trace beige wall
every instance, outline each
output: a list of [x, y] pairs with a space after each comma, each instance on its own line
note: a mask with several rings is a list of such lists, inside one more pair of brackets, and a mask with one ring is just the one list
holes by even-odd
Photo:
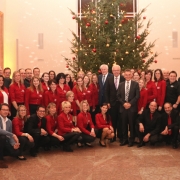
[[[77, 10], [77, 0], [64, 0], [66, 1], [58, 0], [0, 0], [0, 11], [4, 12], [4, 22], [5, 20], [4, 29], [4, 66], [9, 66], [14, 70], [17, 68], [35, 67], [37, 66], [41, 68], [41, 72], [47, 71], [53, 69], [57, 72], [63, 71], [67, 71], [63, 57], [61, 55], [71, 58], [72, 56], [69, 49], [71, 45], [68, 40], [72, 40], [72, 36], [69, 30], [70, 29], [76, 32], [77, 26], [68, 9], [69, 8], [75, 11]], [[153, 25], [150, 28], [150, 33], [148, 37], [148, 42], [151, 42], [157, 38], [156, 47], [152, 51], [161, 53], [157, 59], [158, 63], [151, 66], [153, 69], [158, 68], [165, 68], [171, 70], [176, 70], [180, 74], [180, 56], [179, 45], [176, 49], [172, 47], [173, 42], [172, 35], [173, 31], [180, 33], [180, 25], [179, 21], [180, 17], [180, 13], [179, 9], [180, 5], [180, 0], [175, 0], [171, 1], [167, 0], [160, 1], [154, 0], [138, 0], [139, 10], [149, 5], [145, 14], [147, 18], [145, 22], [152, 18]], [[38, 33], [43, 33], [44, 39], [43, 46], [44, 44], [44, 49], [38, 49]], [[180, 40], [178, 37], [178, 43], [180, 46]], [[18, 47], [16, 41], [18, 38]]]
[[[148, 6], [147, 10], [145, 14], [147, 18], [146, 22], [148, 19], [152, 19], [153, 24], [151, 25], [150, 29], [150, 33], [148, 37], [148, 41], [150, 42], [156, 39], [157, 39], [156, 46], [153, 50], [154, 52], [156, 51], [160, 53], [162, 53], [156, 58], [158, 62], [157, 64], [153, 63], [152, 67], [153, 69], [158, 68], [164, 68], [170, 70], [175, 70], [177, 71], [179, 76], [180, 76], [180, 22], [179, 24], [180, 16], [180, 12], [179, 8], [180, 6], [180, 2], [179, 0], [175, 0], [171, 1], [167, 0], [160, 1], [156, 0], [139, 0], [139, 8], [141, 9], [144, 7]], [[172, 35], [173, 31], [177, 32], [179, 34], [179, 38], [177, 40], [178, 42], [178, 46], [174, 49], [173, 44], [174, 41]]]

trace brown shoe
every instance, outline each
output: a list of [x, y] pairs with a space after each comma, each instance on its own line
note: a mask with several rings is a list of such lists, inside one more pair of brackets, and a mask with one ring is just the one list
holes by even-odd
[[8, 168], [8, 164], [7, 166], [3, 160], [0, 160], [0, 168]]

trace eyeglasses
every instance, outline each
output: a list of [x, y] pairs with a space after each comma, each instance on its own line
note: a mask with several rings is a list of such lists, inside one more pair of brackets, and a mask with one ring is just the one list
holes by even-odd
[[42, 110], [40, 110], [37, 112], [44, 113], [46, 112]]

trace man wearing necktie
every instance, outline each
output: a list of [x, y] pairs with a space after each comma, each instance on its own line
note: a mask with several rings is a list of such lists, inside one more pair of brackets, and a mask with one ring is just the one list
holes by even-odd
[[102, 64], [100, 67], [101, 73], [103, 73], [98, 76], [99, 90], [99, 103], [100, 107], [104, 102], [105, 104], [105, 94], [106, 80], [111, 76], [113, 75], [110, 73], [108, 73], [108, 66], [106, 64]]
[[[137, 112], [137, 102], [139, 98], [140, 95], [139, 86], [137, 82], [131, 80], [132, 76], [131, 72], [128, 68], [124, 73], [125, 82], [120, 83], [119, 86], [117, 93], [117, 97], [119, 102], [120, 102], [120, 110], [122, 125], [122, 141], [120, 145], [121, 146], [128, 144], [128, 147], [134, 146], [133, 145], [135, 133], [135, 119]], [[128, 142], [128, 124], [129, 126], [130, 135], [129, 140], [129, 145]]]
[[150, 141], [150, 142], [153, 146], [159, 139], [158, 135], [161, 131], [161, 116], [156, 109], [157, 109], [157, 103], [153, 101], [149, 105], [149, 109], [145, 109], [142, 114], [138, 117], [137, 122], [137, 124], [136, 129], [138, 134], [139, 140], [140, 141], [138, 145], [138, 147], [141, 147], [146, 144], [144, 143]]
[[108, 103], [110, 113], [112, 121], [112, 125], [114, 129], [115, 136], [114, 137], [111, 141], [112, 142], [116, 141], [116, 134], [120, 139], [121, 142], [122, 138], [122, 127], [120, 119], [119, 108], [120, 104], [118, 100], [117, 99], [117, 91], [120, 83], [125, 81], [124, 77], [120, 75], [121, 69], [122, 68], [118, 65], [113, 65], [112, 69], [113, 75], [107, 79], [105, 93], [105, 102]]
[[167, 144], [172, 144], [173, 149], [176, 149], [178, 146], [177, 142], [178, 138], [179, 130], [179, 112], [173, 108], [171, 103], [166, 103], [164, 104], [164, 108], [165, 112], [162, 114], [161, 131], [161, 132], [159, 136], [159, 141], [163, 141], [163, 139], [166, 143]]

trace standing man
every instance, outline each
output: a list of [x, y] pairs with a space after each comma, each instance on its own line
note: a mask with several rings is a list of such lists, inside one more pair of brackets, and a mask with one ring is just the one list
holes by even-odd
[[[134, 146], [133, 145], [135, 133], [135, 120], [137, 113], [138, 108], [137, 103], [138, 100], [140, 95], [139, 86], [137, 82], [131, 80], [132, 74], [131, 75], [131, 70], [127, 69], [124, 71], [125, 82], [120, 83], [117, 94], [117, 97], [120, 103], [120, 109], [122, 124], [122, 143], [119, 145], [122, 146], [128, 144], [128, 147]], [[128, 142], [128, 126], [129, 125], [130, 134], [129, 141], [129, 145]]]
[[9, 67], [5, 67], [7, 68], [4, 68], [3, 72], [4, 76], [4, 86], [9, 89], [9, 87], [11, 83], [12, 79], [10, 78], [11, 74], [11, 69]]
[[20, 70], [19, 68], [19, 72], [21, 76], [21, 77], [23, 80], [23, 82], [26, 77], [26, 74], [24, 69], [22, 67]]
[[99, 105], [101, 106], [105, 101], [105, 93], [106, 81], [108, 77], [112, 76], [112, 74], [110, 73], [108, 73], [108, 66], [106, 64], [102, 64], [100, 67], [100, 71], [101, 69], [102, 74], [98, 76], [99, 90]]
[[164, 69], [162, 72], [163, 72], [163, 76], [165, 81], [167, 82], [165, 83], [169, 82], [169, 71]]
[[37, 67], [36, 66], [33, 70], [33, 73], [34, 77], [40, 78], [40, 69]]
[[120, 75], [121, 69], [122, 68], [118, 65], [114, 65], [112, 68], [113, 76], [111, 76], [107, 79], [105, 91], [105, 102], [108, 103], [109, 109], [110, 109], [110, 113], [112, 120], [112, 127], [113, 125], [115, 135], [112, 141], [112, 142], [116, 141], [116, 134], [120, 139], [121, 142], [122, 138], [122, 124], [120, 120], [120, 116], [119, 112], [120, 104], [118, 100], [117, 99], [117, 91], [120, 83], [125, 81], [124, 77]]
[[4, 163], [3, 159], [4, 153], [5, 152], [9, 153], [7, 154], [16, 157], [17, 157], [21, 154], [20, 153], [18, 149], [20, 144], [19, 145], [19, 141], [16, 135], [12, 133], [12, 122], [7, 117], [9, 113], [9, 105], [5, 103], [1, 103], [3, 104], [0, 104], [0, 168], [8, 168], [8, 166]]
[[32, 70], [30, 68], [26, 68], [28, 69], [25, 69], [26, 78], [24, 80], [24, 84], [26, 88], [29, 87], [30, 87], [30, 82], [32, 78]]

